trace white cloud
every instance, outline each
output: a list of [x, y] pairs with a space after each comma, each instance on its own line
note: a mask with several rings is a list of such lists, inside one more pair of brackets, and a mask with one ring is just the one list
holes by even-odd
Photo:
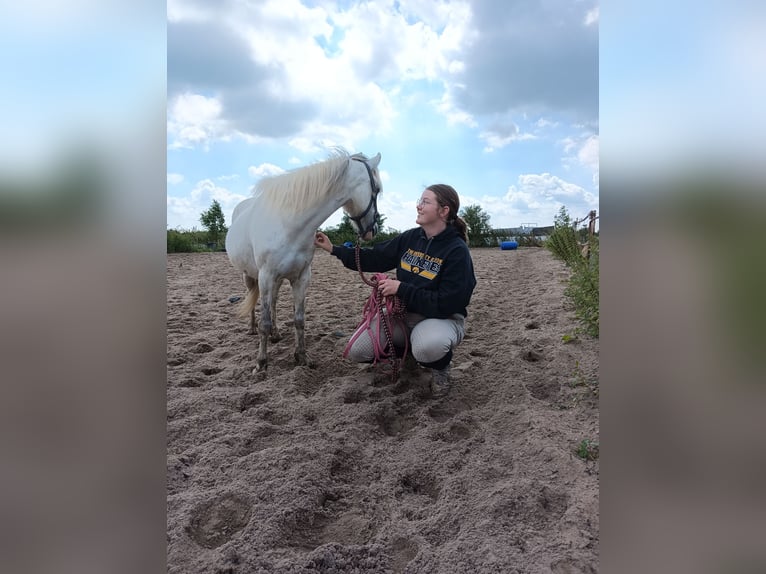
[[479, 137], [487, 143], [483, 151], [488, 153], [504, 147], [515, 141], [535, 139], [535, 135], [528, 133], [521, 133], [519, 126], [514, 122], [506, 120], [495, 121], [488, 126], [487, 130], [480, 133]]
[[264, 163], [257, 166], [250, 166], [248, 169], [248, 173], [251, 177], [258, 178], [275, 175], [278, 175], [286, 171], [280, 167], [273, 164], [268, 163]]
[[600, 146], [600, 140], [599, 135], [593, 134], [588, 134], [578, 137], [569, 137], [565, 138], [559, 142], [567, 155], [561, 160], [566, 169], [570, 169], [575, 165], [583, 167], [590, 172], [592, 180], [595, 186], [599, 186]]
[[515, 195], [527, 194], [540, 199], [565, 199], [583, 197], [585, 190], [581, 187], [575, 184], [569, 183], [556, 176], [546, 173], [541, 174], [524, 174], [519, 176], [518, 181], [518, 188], [512, 185], [505, 197], [513, 202]]
[[510, 186], [503, 198], [487, 196], [478, 201], [491, 216], [490, 224], [494, 227], [514, 227], [523, 224], [532, 224], [540, 226], [552, 225], [560, 207], [564, 206], [573, 217], [577, 218], [598, 207], [598, 199], [595, 195], [579, 186], [549, 173], [525, 174], [519, 176], [515, 185]]
[[192, 147], [198, 144], [206, 144], [213, 138], [222, 136], [225, 131], [225, 123], [221, 118], [222, 104], [215, 98], [208, 98], [200, 95], [184, 93], [177, 96], [170, 102], [168, 113], [168, 134], [172, 140], [169, 148]]
[[535, 123], [536, 127], [541, 129], [548, 128], [556, 128], [559, 124], [558, 122], [550, 120], [546, 118], [539, 118]]
[[478, 126], [478, 124], [470, 113], [460, 109], [456, 104], [452, 93], [447, 91], [443, 93], [440, 100], [434, 103], [438, 111], [444, 115], [450, 125], [462, 124], [472, 128]]
[[194, 227], [200, 228], [199, 216], [209, 208], [213, 200], [217, 200], [221, 206], [228, 226], [229, 225], [232, 211], [237, 204], [248, 196], [232, 192], [228, 189], [217, 185], [210, 178], [198, 182], [187, 197], [167, 196], [167, 217], [169, 226], [185, 228]]
[[[168, 140], [170, 147], [207, 149], [218, 140], [238, 140], [251, 144], [276, 144], [269, 149], [296, 154], [284, 163], [280, 155], [254, 155], [292, 168], [334, 146], [374, 155], [379, 149], [359, 149], [363, 142], [387, 141], [397, 123], [427, 135], [449, 124], [449, 138], [472, 140], [495, 154], [486, 161], [503, 161], [512, 142], [537, 138], [541, 149], [556, 137], [564, 150], [560, 165], [536, 169], [554, 172], [568, 169], [568, 175], [587, 186], [588, 169], [598, 184], [598, 9], [588, 3], [560, 0], [509, 7], [505, 1], [391, 0], [343, 3], [321, 0], [311, 2], [309, 8], [297, 0], [242, 2], [225, 0], [213, 7], [202, 0], [168, 0]], [[541, 225], [550, 223], [561, 201], [597, 202], [592, 193], [549, 174], [519, 177], [511, 197], [476, 199], [504, 226], [537, 220]], [[414, 201], [384, 188], [380, 206], [390, 226], [403, 229], [414, 226]], [[408, 112], [428, 106], [447, 120], [417, 124]], [[282, 172], [282, 168], [267, 163], [247, 168], [248, 177], [255, 178]], [[215, 189], [202, 185], [197, 191], [209, 200]], [[570, 136], [574, 121], [588, 127]], [[394, 173], [401, 186], [402, 161]], [[502, 190], [510, 180], [505, 179], [494, 187]], [[189, 209], [202, 211], [210, 205], [195, 205]], [[421, 145], [417, 137], [410, 145]]]
[[510, 113], [520, 115], [525, 113], [567, 115], [572, 122], [579, 119], [595, 123], [598, 118], [598, 26], [582, 26], [589, 9], [580, 3], [563, 0], [514, 4], [512, 8], [503, 0], [485, 0], [471, 3], [472, 15], [466, 24], [475, 32], [470, 38], [460, 56], [465, 72], [452, 77], [447, 87], [457, 108], [475, 117], [482, 117]]
[[[401, 2], [396, 9], [391, 3], [363, 3], [341, 8], [326, 4], [309, 8], [297, 0], [243, 4], [223, 3], [214, 13], [196, 0], [171, 0], [169, 5], [168, 50], [168, 90], [173, 98], [181, 94], [211, 99], [210, 86], [215, 86], [217, 108], [207, 110], [206, 120], [184, 121], [174, 115], [168, 125], [176, 147], [202, 145], [210, 139], [238, 135], [244, 138], [289, 138], [296, 149], [311, 153], [330, 144], [354, 149], [363, 138], [390, 132], [396, 115], [403, 82], [426, 80], [437, 83], [445, 74], [459, 72], [464, 66], [459, 54], [472, 35], [465, 24], [470, 20], [470, 8], [466, 2]], [[198, 46], [201, 33], [206, 37], [204, 51]], [[452, 115], [465, 123], [466, 116], [457, 111]]]
[[168, 173], [167, 176], [167, 183], [173, 185], [175, 185], [183, 182], [185, 177], [181, 174], [173, 173]]
[[599, 22], [600, 9], [599, 6], [595, 6], [595, 7], [588, 11], [585, 16], [584, 23], [586, 26], [590, 26], [596, 24], [596, 26]]
[[586, 139], [582, 146], [577, 153], [577, 159], [581, 164], [592, 171], [594, 184], [598, 186], [599, 180], [599, 137], [596, 135], [592, 135]]

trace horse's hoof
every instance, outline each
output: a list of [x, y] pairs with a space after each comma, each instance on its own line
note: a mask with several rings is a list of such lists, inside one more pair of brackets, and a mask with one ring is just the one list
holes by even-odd
[[279, 342], [282, 338], [282, 336], [281, 335], [277, 333], [278, 334], [272, 334], [270, 337], [270, 341], [271, 343], [275, 343]]
[[295, 353], [294, 357], [295, 359], [296, 366], [306, 366], [310, 368], [316, 368], [316, 363], [312, 359], [305, 354]]
[[256, 334], [256, 330], [251, 328], [247, 332], [248, 335], [254, 335]]
[[266, 361], [259, 361], [256, 365], [256, 366], [253, 370], [253, 374], [264, 373], [266, 372], [267, 368], [268, 365]]

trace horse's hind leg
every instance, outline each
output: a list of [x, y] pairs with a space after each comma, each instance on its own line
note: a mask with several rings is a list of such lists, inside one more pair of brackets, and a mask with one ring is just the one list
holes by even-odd
[[311, 275], [311, 271], [310, 266], [307, 266], [296, 280], [291, 282], [294, 302], [294, 324], [296, 335], [296, 345], [294, 355], [296, 365], [304, 365], [312, 367], [316, 364], [307, 355], [305, 347], [305, 299]]
[[271, 301], [273, 294], [273, 286], [271, 281], [264, 281], [264, 275], [261, 271], [259, 275], [259, 280], [261, 291], [261, 314], [259, 324], [259, 347], [256, 367], [255, 371], [266, 372], [268, 360], [267, 356], [269, 336], [272, 330]]
[[[249, 292], [258, 287], [257, 279], [252, 278], [245, 273], [243, 273], [243, 277], [245, 285], [248, 291]], [[254, 306], [250, 310], [250, 328], [247, 334], [254, 335], [256, 332], [255, 308]]]

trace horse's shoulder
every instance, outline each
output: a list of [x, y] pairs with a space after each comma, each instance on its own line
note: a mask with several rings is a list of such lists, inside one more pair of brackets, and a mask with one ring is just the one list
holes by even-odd
[[232, 222], [245, 212], [249, 210], [254, 200], [254, 197], [248, 197], [236, 205], [232, 213]]

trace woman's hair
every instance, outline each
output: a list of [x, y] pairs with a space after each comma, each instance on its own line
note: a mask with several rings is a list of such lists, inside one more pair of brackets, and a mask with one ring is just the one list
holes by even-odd
[[468, 242], [467, 229], [466, 223], [457, 215], [460, 207], [460, 201], [457, 193], [454, 188], [446, 184], [433, 184], [425, 188], [431, 191], [435, 194], [437, 201], [440, 206], [445, 206], [449, 208], [449, 212], [447, 216], [447, 223], [455, 227], [459, 235], [466, 243]]

